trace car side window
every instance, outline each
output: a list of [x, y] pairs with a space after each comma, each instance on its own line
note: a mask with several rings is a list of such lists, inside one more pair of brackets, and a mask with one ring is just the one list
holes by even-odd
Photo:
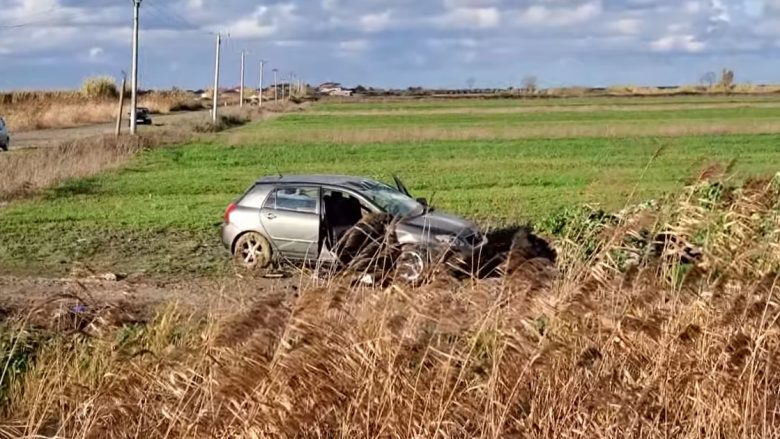
[[316, 214], [318, 210], [319, 188], [287, 187], [280, 187], [267, 198], [263, 208], [270, 209]]

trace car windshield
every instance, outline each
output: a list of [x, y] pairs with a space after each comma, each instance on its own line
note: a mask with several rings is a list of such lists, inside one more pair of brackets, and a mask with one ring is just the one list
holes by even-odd
[[361, 193], [377, 206], [387, 213], [396, 217], [405, 217], [421, 215], [425, 212], [425, 208], [420, 203], [395, 189], [385, 184], [373, 181], [364, 181], [358, 184]]

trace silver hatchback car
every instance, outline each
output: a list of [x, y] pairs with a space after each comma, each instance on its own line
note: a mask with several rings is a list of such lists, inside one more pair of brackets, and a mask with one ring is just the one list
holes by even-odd
[[237, 200], [227, 207], [221, 229], [223, 243], [231, 252], [238, 263], [249, 269], [264, 268], [282, 260], [303, 261], [329, 261], [335, 257], [331, 251], [334, 245], [367, 214], [385, 213], [396, 219], [395, 232], [397, 240], [405, 253], [404, 261], [416, 261], [403, 277], [414, 282], [424, 273], [428, 259], [427, 251], [435, 246], [440, 247], [444, 244], [464, 256], [474, 255], [487, 243], [487, 239], [473, 223], [461, 218], [436, 211], [428, 206], [424, 199], [414, 199], [400, 180], [395, 178], [396, 188], [368, 178], [332, 175], [267, 176], [257, 181]]
[[10, 143], [10, 138], [5, 120], [0, 116], [0, 150], [4, 151], [8, 151]]

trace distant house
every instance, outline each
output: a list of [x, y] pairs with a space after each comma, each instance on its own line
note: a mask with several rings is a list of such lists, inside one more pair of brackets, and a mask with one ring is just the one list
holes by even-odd
[[342, 85], [338, 83], [331, 82], [327, 82], [322, 84], [318, 88], [318, 93], [325, 95], [334, 96], [340, 96], [345, 97], [352, 96], [353, 90], [342, 87]]

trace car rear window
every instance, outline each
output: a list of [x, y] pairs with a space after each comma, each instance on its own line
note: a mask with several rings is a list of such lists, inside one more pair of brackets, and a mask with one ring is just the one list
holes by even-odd
[[240, 200], [239, 203], [242, 206], [246, 207], [259, 209], [263, 207], [265, 201], [269, 191], [274, 188], [267, 186], [258, 184], [250, 188]]
[[265, 203], [264, 207], [270, 209], [291, 211], [305, 213], [317, 213], [318, 202], [319, 198], [319, 188], [282, 187], [278, 189], [269, 196]]

